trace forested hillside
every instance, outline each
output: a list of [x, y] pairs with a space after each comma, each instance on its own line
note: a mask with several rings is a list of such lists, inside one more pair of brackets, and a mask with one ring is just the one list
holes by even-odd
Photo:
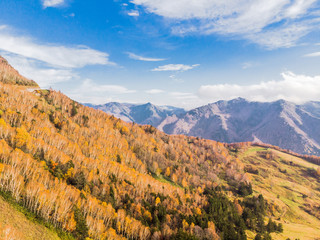
[[32, 80], [30, 80], [20, 75], [17, 70], [14, 69], [7, 61], [7, 60], [0, 56], [0, 82], [4, 83], [8, 83], [12, 84], [28, 86], [33, 87], [38, 87], [38, 84], [36, 83]]
[[[271, 239], [270, 232], [283, 232], [281, 221], [268, 221], [267, 216], [274, 219], [275, 204], [256, 191], [252, 194], [255, 187], [251, 181], [252, 173], [248, 172], [245, 165], [235, 152], [240, 150], [218, 142], [183, 136], [169, 136], [157, 130], [153, 127], [127, 123], [99, 111], [81, 105], [59, 92], [51, 90], [31, 90], [27, 88], [36, 84], [28, 80], [22, 82], [14, 79], [22, 79], [15, 71], [13, 76], [0, 77], [0, 190], [11, 195], [20, 204], [34, 213], [40, 218], [69, 233], [76, 239], [247, 239], [247, 235], [252, 238], [257, 235], [256, 239]], [[241, 148], [246, 149], [250, 145], [242, 144]]]

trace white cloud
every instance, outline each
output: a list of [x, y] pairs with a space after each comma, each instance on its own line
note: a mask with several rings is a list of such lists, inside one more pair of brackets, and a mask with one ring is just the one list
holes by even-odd
[[139, 15], [140, 15], [138, 11], [134, 10], [131, 11], [127, 13], [129, 16], [135, 17], [139, 17]]
[[170, 92], [169, 94], [176, 99], [180, 99], [178, 100], [185, 99], [198, 99], [198, 97], [192, 93], [182, 92]]
[[98, 84], [94, 82], [94, 81], [90, 79], [85, 79], [79, 87], [67, 92], [67, 95], [73, 99], [74, 99], [80, 102], [87, 103], [101, 104], [106, 102], [115, 101], [119, 101], [119, 96], [122, 95], [127, 94], [131, 94], [136, 92], [135, 90], [131, 90], [125, 87], [120, 85], [106, 84]]
[[137, 91], [132, 90], [128, 90], [128, 89], [122, 86], [118, 85], [100, 85], [95, 83], [90, 79], [86, 79], [82, 84], [78, 90], [81, 92], [100, 93], [107, 93], [120, 94], [133, 93]]
[[168, 77], [174, 81], [174, 82], [179, 83], [183, 83], [184, 81], [184, 80], [179, 78], [174, 74], [173, 74]]
[[113, 65], [115, 64], [109, 61], [109, 55], [103, 52], [95, 50], [85, 46], [70, 47], [48, 44], [38, 44], [32, 39], [26, 37], [20, 36], [16, 36], [12, 34], [8, 33], [8, 31], [0, 30], [0, 50], [2, 50], [29, 58], [38, 60], [57, 67], [74, 68], [79, 68], [88, 65], [100, 64], [105, 65]]
[[133, 53], [129, 52], [127, 52], [127, 53], [129, 57], [130, 58], [135, 60], [144, 61], [154, 62], [159, 61], [163, 61], [167, 59], [157, 58], [149, 58], [137, 55]]
[[302, 24], [296, 23], [298, 24], [285, 26], [280, 28], [267, 30], [256, 34], [255, 33], [247, 35], [247, 38], [256, 43], [264, 46], [268, 48], [269, 49], [273, 49], [281, 47], [286, 47], [286, 48], [290, 47], [295, 46], [299, 39], [308, 34], [311, 30], [311, 25], [309, 26], [306, 24]]
[[[319, 6], [319, 1], [315, 0], [229, 0], [222, 1], [217, 0], [131, 0], [131, 2], [144, 8], [147, 12], [156, 14], [170, 20], [173, 33], [183, 35], [194, 32], [205, 34], [217, 34], [248, 39], [251, 41], [270, 48], [281, 47], [289, 47], [295, 44], [302, 37], [319, 28], [319, 17], [320, 13], [317, 10]], [[295, 26], [297, 26], [298, 33], [294, 33]], [[276, 44], [269, 44], [269, 42], [276, 40]]]
[[64, 4], [64, 0], [42, 0], [42, 3], [44, 8], [51, 7], [55, 7], [60, 6]]
[[78, 76], [71, 69], [61, 69], [44, 67], [39, 61], [34, 60], [26, 58], [22, 56], [8, 53], [4, 52], [0, 52], [3, 57], [7, 59], [10, 64], [16, 69], [18, 70], [20, 74], [24, 76], [37, 82], [41, 88], [47, 88], [56, 84], [56, 83], [68, 81]]
[[282, 99], [298, 103], [314, 100], [320, 100], [320, 76], [313, 76], [297, 75], [291, 72], [282, 73], [282, 80], [276, 81], [261, 82], [257, 84], [248, 85], [228, 84], [206, 85], [200, 87], [198, 91], [198, 96], [204, 100], [213, 101], [222, 100], [220, 99], [228, 100], [240, 97], [255, 101], [272, 101]]
[[164, 90], [158, 89], [152, 89], [144, 91], [149, 94], [157, 94], [164, 93]]
[[250, 62], [246, 62], [242, 64], [242, 69], [248, 69], [253, 67], [254, 65], [254, 64]]
[[247, 69], [253, 68], [259, 66], [260, 64], [259, 62], [255, 62], [250, 61], [242, 63], [242, 69], [246, 70]]
[[32, 39], [21, 36], [17, 36], [11, 33], [13, 30], [6, 26], [2, 28], [0, 25], [0, 54], [4, 56], [14, 68], [15, 68], [23, 75], [28, 78], [35, 80], [39, 85], [39, 86], [44, 88], [55, 85], [56, 83], [68, 81], [78, 77], [74, 70], [76, 68], [80, 68], [89, 65], [99, 64], [106, 65], [115, 65], [108, 58], [108, 54], [86, 47], [81, 46], [75, 47], [70, 47], [47, 44], [38, 44]]
[[306, 57], [319, 57], [320, 56], [320, 52], [315, 52], [313, 53], [312, 53], [304, 55]]
[[151, 70], [153, 71], [187, 71], [199, 66], [199, 64], [190, 65], [178, 64], [170, 64], [166, 65], [160, 66], [154, 69]]

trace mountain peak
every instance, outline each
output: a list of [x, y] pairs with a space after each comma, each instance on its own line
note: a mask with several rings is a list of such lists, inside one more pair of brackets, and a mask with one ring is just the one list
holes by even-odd
[[231, 100], [229, 101], [231, 102], [248, 102], [245, 98], [239, 97]]

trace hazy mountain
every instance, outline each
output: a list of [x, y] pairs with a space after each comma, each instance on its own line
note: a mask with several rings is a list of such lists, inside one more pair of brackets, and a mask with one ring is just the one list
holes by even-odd
[[220, 101], [197, 108], [187, 112], [179, 117], [168, 117], [157, 127], [168, 134], [182, 134], [201, 137], [214, 140], [226, 142], [261, 141], [300, 153], [307, 154], [320, 154], [320, 102], [310, 102], [303, 105], [297, 105], [293, 103], [282, 100], [271, 102], [251, 102], [241, 98], [228, 101]]
[[111, 102], [103, 105], [99, 105], [85, 104], [87, 106], [104, 111], [105, 112], [123, 120], [127, 122], [134, 122], [140, 124], [147, 124], [157, 126], [165, 119], [170, 116], [180, 115], [186, 112], [184, 109], [170, 106], [157, 106], [150, 103], [142, 104], [133, 104], [125, 103]]

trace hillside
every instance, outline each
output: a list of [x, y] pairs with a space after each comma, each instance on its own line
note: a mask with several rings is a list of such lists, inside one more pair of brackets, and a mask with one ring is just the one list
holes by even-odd
[[0, 56], [0, 82], [12, 84], [28, 86], [33, 87], [38, 87], [38, 84], [36, 83], [32, 80], [30, 80], [20, 75], [18, 71], [13, 68], [7, 61], [7, 60]]
[[245, 165], [245, 169], [250, 175], [255, 193], [262, 193], [269, 203], [273, 203], [273, 208], [271, 212], [272, 217], [283, 224], [284, 232], [280, 234], [272, 235], [273, 239], [287, 239], [288, 237], [292, 239], [319, 239], [320, 233], [320, 221], [319, 208], [320, 196], [319, 192], [320, 186], [319, 176], [316, 171], [316, 169], [320, 170], [319, 166], [305, 161], [300, 158], [281, 152], [277, 150], [263, 147], [250, 146], [249, 148], [240, 148], [236, 155]]
[[[272, 168], [273, 160], [268, 155], [252, 149], [250, 144], [229, 145], [188, 136], [169, 136], [148, 125], [142, 126], [132, 123], [127, 123], [105, 113], [79, 104], [57, 91], [38, 89], [32, 92], [24, 86], [0, 82], [0, 191], [10, 195], [22, 206], [35, 214], [40, 218], [71, 234], [77, 239], [146, 239], [252, 239], [257, 235], [263, 235], [262, 239], [270, 239], [270, 232], [275, 239], [285, 239], [292, 234], [292, 227], [299, 223], [302, 229], [298, 231], [305, 236], [312, 230], [315, 237], [319, 232], [319, 217], [314, 209], [319, 205], [319, 176], [315, 165], [285, 165], [286, 173], [283, 164]], [[283, 187], [267, 192], [271, 175], [264, 174], [270, 166], [270, 172], [283, 181]], [[281, 164], [288, 158], [279, 156], [277, 152], [273, 158]], [[246, 164], [258, 166], [258, 173], [249, 169]], [[314, 195], [308, 196], [309, 192], [304, 192], [303, 185]], [[292, 186], [291, 182], [299, 184], [299, 189]], [[307, 197], [300, 198], [300, 193], [305, 193]], [[303, 164], [311, 164], [299, 158]], [[279, 201], [273, 197], [279, 193]], [[281, 202], [288, 201], [286, 208]], [[268, 225], [269, 218], [273, 220]]]
[[55, 233], [43, 226], [30, 220], [22, 213], [8, 203], [0, 196], [0, 239], [7, 240], [16, 240], [20, 239], [37, 240], [44, 240], [42, 239], [51, 240], [60, 240], [56, 233]]

